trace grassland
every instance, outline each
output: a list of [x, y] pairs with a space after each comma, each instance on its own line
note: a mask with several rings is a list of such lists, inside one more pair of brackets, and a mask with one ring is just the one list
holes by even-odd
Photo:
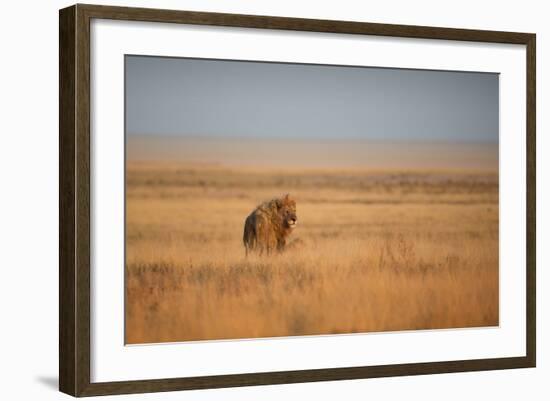
[[[497, 325], [499, 321], [498, 252], [498, 174], [496, 169], [457, 169], [289, 168], [220, 166], [181, 162], [129, 161], [127, 165], [126, 234], [126, 343], [135, 343], [283, 336], [485, 326]], [[298, 226], [292, 236], [304, 241], [304, 248], [267, 258], [245, 257], [242, 242], [243, 220], [259, 202], [288, 192], [297, 200]]]

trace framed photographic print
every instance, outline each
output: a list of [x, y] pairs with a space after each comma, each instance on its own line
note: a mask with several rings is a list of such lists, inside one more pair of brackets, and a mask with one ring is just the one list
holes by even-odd
[[535, 367], [535, 34], [86, 5], [76, 5], [60, 11], [60, 391], [76, 396], [114, 394]]

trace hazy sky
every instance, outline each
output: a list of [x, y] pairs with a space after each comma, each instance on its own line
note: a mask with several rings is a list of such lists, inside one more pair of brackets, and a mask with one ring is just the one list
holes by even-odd
[[168, 135], [306, 138], [350, 138], [404, 140], [470, 141], [498, 142], [498, 109], [499, 87], [497, 74], [311, 65], [133, 56], [126, 56], [126, 125], [128, 134]]

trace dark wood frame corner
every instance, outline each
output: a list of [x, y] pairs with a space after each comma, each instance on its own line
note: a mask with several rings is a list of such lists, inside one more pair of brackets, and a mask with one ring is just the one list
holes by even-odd
[[[60, 229], [59, 246], [60, 257], [59, 318], [59, 387], [61, 391], [74, 396], [84, 396], [210, 388], [365, 378], [532, 367], [536, 365], [536, 242], [536, 177], [535, 125], [536, 115], [536, 49], [536, 34], [396, 25], [244, 15], [85, 5], [78, 4], [61, 10], [59, 16], [60, 101], [59, 106], [60, 139], [59, 202]], [[90, 379], [90, 104], [90, 23], [92, 18], [238, 27], [355, 34], [417, 38], [520, 44], [526, 46], [527, 86], [527, 228], [527, 250], [526, 269], [527, 289], [526, 356], [519, 357], [389, 365], [259, 373], [183, 378], [92, 383]]]

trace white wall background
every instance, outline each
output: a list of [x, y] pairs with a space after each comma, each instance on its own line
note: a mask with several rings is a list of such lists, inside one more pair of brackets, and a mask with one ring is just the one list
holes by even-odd
[[[67, 397], [57, 392], [58, 266], [58, 9], [70, 5], [70, 1], [50, 0], [3, 3], [0, 27], [0, 189], [0, 242], [2, 274], [0, 284], [1, 327], [0, 332], [0, 394], [2, 399], [61, 399]], [[550, 109], [550, 85], [547, 73], [550, 69], [550, 33], [545, 2], [530, 0], [522, 1], [460, 1], [446, 2], [425, 0], [370, 2], [361, 1], [251, 0], [193, 0], [127, 1], [94, 1], [103, 4], [315, 18], [531, 32], [537, 33], [538, 167], [538, 233], [538, 368], [530, 369], [286, 385], [125, 396], [116, 399], [258, 400], [303, 399], [396, 399], [400, 398], [430, 400], [497, 399], [516, 399], [545, 400], [550, 396], [550, 349], [544, 340], [548, 335], [550, 297], [544, 292], [547, 282], [546, 266], [550, 263], [550, 250], [544, 246], [550, 236], [550, 213], [545, 206], [550, 200], [550, 181], [544, 176], [550, 169], [550, 141], [546, 134], [550, 121], [545, 111]]]

